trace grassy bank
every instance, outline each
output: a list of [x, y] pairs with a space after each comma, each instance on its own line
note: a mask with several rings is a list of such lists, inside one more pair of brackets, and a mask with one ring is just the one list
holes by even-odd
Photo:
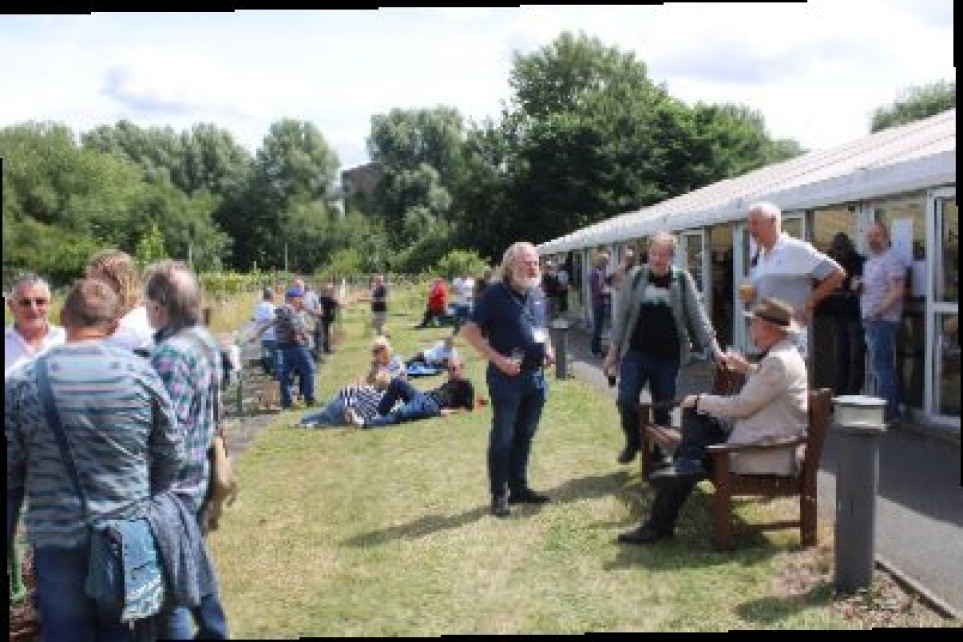
[[[731, 629], [813, 629], [858, 628], [881, 623], [858, 615], [860, 605], [879, 597], [879, 592], [859, 598], [849, 611], [832, 594], [831, 547], [797, 551], [798, 531], [743, 537], [735, 553], [717, 553], [710, 547], [709, 486], [694, 494], [682, 512], [676, 539], [650, 547], [625, 547], [614, 543], [615, 535], [648, 513], [653, 493], [639, 478], [637, 466], [619, 467], [614, 460], [620, 446], [615, 407], [606, 396], [576, 380], [550, 381], [550, 396], [534, 446], [529, 475], [533, 486], [554, 498], [548, 506], [519, 508], [509, 520], [489, 517], [485, 456], [491, 409], [370, 431], [342, 428], [307, 430], [290, 427], [300, 414], [287, 412], [258, 437], [240, 461], [244, 489], [211, 541], [234, 636], [257, 638], [288, 638], [300, 636], [405, 636], [465, 633], [580, 633], [588, 631], [713, 631]], [[369, 357], [365, 305], [349, 308], [344, 318], [345, 345], [319, 369], [319, 399], [325, 399], [362, 370]], [[396, 348], [404, 357], [444, 336], [446, 329], [412, 330], [422, 311], [416, 304], [389, 318], [388, 328]], [[893, 609], [885, 624], [916, 626], [941, 623], [912, 600]], [[791, 502], [739, 505], [739, 516], [750, 521], [755, 512], [794, 511]], [[482, 361], [462, 343], [477, 393], [487, 396]], [[440, 377], [416, 381], [423, 388], [436, 386]], [[823, 524], [821, 541], [832, 538]]]

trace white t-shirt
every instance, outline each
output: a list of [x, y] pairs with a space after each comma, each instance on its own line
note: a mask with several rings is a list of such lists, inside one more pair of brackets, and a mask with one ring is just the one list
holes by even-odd
[[[275, 305], [267, 300], [262, 300], [256, 306], [253, 319], [259, 328], [266, 323], [275, 319]], [[275, 328], [272, 326], [265, 331], [261, 336], [261, 340], [276, 340]]]
[[444, 341], [439, 341], [430, 348], [424, 351], [423, 354], [425, 362], [432, 365], [440, 365], [447, 359], [458, 356], [457, 350], [453, 347], [449, 350], [445, 349]]
[[48, 332], [42, 341], [39, 349], [34, 351], [14, 326], [7, 327], [5, 333], [5, 360], [4, 364], [5, 370], [5, 379], [17, 367], [32, 360], [52, 347], [65, 343], [65, 329], [59, 326], [48, 324]]
[[153, 339], [154, 331], [149, 324], [146, 307], [142, 305], [132, 309], [119, 320], [117, 330], [106, 340], [108, 344], [134, 350], [145, 350], [149, 353], [153, 347]]
[[473, 297], [475, 285], [475, 280], [470, 277], [457, 277], [452, 281], [455, 292], [455, 303], [461, 305], [471, 305]]
[[[813, 280], [822, 281], [836, 270], [841, 268], [837, 262], [807, 242], [794, 238], [783, 232], [769, 252], [759, 251], [755, 267], [750, 267], [750, 279], [756, 290], [756, 302], [768, 297], [780, 299], [797, 311], [801, 311], [812, 291]], [[807, 353], [807, 335], [805, 328], [796, 335], [793, 341], [805, 357]]]

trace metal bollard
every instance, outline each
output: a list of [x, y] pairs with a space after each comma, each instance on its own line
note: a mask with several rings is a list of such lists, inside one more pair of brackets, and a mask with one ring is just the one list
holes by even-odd
[[835, 415], [834, 428], [840, 436], [836, 481], [835, 560], [835, 589], [842, 593], [852, 593], [861, 588], [868, 588], [871, 582], [874, 564], [876, 498], [878, 485], [878, 468], [879, 442], [885, 431], [883, 419], [885, 401], [879, 398], [859, 395], [834, 397]]
[[567, 349], [569, 324], [566, 319], [559, 317], [554, 320], [551, 325], [553, 344], [555, 353], [556, 379], [562, 379], [567, 378]]

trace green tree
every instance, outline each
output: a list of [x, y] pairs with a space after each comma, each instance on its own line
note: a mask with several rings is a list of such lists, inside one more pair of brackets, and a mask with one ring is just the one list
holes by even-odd
[[433, 109], [404, 110], [396, 109], [385, 115], [373, 115], [368, 147], [370, 158], [379, 164], [382, 174], [375, 196], [377, 214], [382, 218], [394, 241], [394, 245], [399, 248], [408, 246], [428, 230], [412, 224], [415, 220], [429, 225], [436, 220], [452, 221], [452, 191], [465, 172], [463, 160], [464, 129], [462, 118], [454, 108], [440, 106]]
[[875, 133], [884, 129], [904, 124], [925, 118], [956, 107], [955, 81], [942, 80], [930, 84], [912, 87], [904, 91], [899, 98], [890, 105], [877, 108], [872, 117], [871, 132]]
[[156, 224], [151, 226], [141, 237], [137, 243], [134, 255], [139, 264], [143, 267], [168, 257], [164, 247], [164, 238]]

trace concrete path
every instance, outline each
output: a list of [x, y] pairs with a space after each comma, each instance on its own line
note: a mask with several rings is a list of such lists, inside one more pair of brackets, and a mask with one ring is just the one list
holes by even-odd
[[[878, 496], [876, 510], [876, 559], [879, 564], [920, 593], [945, 614], [963, 619], [963, 476], [961, 472], [961, 448], [958, 435], [941, 434], [921, 426], [907, 426], [886, 432], [880, 444]], [[570, 375], [615, 395], [601, 371], [601, 360], [590, 355], [587, 333], [574, 329], [568, 333], [568, 370]], [[838, 437], [830, 427], [818, 478], [820, 522], [834, 524]], [[703, 375], [689, 385], [707, 385], [708, 379]]]

